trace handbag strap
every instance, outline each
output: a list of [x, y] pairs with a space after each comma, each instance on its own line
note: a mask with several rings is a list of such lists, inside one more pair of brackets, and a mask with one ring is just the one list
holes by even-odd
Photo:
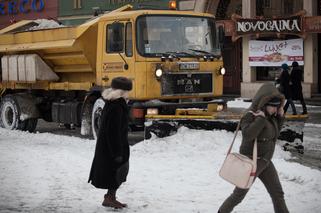
[[[253, 150], [252, 157], [254, 164], [253, 170], [254, 172], [256, 171], [257, 163], [257, 139], [255, 139]], [[239, 122], [236, 129], [232, 142], [228, 150], [227, 155], [230, 154], [236, 138], [238, 132], [240, 128], [240, 122]]]

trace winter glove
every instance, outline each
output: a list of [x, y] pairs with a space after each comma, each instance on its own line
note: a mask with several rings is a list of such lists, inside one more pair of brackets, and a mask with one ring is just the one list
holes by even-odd
[[121, 163], [123, 161], [123, 157], [122, 156], [118, 156], [114, 158], [114, 162], [117, 163]]

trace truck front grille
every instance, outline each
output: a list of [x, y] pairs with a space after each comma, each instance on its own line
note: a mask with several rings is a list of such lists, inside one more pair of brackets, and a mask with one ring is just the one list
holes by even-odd
[[183, 72], [185, 73], [179, 72], [181, 73], [167, 73], [163, 74], [161, 81], [162, 91], [162, 95], [166, 96], [167, 95], [191, 95], [208, 94], [212, 93], [213, 89], [213, 86], [212, 73], [197, 73]]

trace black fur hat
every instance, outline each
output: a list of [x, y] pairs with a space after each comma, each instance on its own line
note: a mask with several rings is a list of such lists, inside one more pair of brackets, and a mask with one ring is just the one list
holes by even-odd
[[132, 81], [129, 79], [125, 77], [117, 77], [113, 78], [113, 79], [111, 83], [111, 87], [114, 89], [118, 89], [125, 90], [129, 91], [132, 90]]

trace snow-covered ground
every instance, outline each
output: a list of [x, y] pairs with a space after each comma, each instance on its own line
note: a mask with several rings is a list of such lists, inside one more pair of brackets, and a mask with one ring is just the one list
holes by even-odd
[[[118, 194], [120, 201], [127, 202], [129, 207], [119, 212], [158, 213], [188, 213], [192, 212], [209, 213], [215, 213], [223, 200], [233, 191], [233, 186], [219, 177], [218, 172], [234, 133], [223, 131], [213, 131], [191, 130], [182, 127], [175, 135], [162, 139], [153, 137], [150, 139], [137, 144], [131, 148], [130, 171], [127, 182], [122, 185]], [[81, 212], [85, 213], [98, 212], [113, 212], [115, 211], [101, 206], [104, 190], [95, 189], [87, 181], [95, 146], [95, 141], [81, 138], [43, 133], [32, 134], [18, 131], [10, 131], [0, 128], [0, 212], [53, 212], [66, 213]], [[288, 160], [293, 158], [289, 152], [285, 152], [277, 145], [273, 161], [277, 167], [284, 190], [287, 204], [291, 213], [300, 213], [304, 212], [315, 213], [320, 212], [321, 206], [321, 172]], [[272, 202], [262, 183], [258, 180], [253, 186], [243, 202], [236, 208], [234, 212], [261, 213], [269, 213], [273, 212]], [[239, 145], [241, 138], [240, 133], [236, 140], [235, 151]], [[314, 142], [318, 143], [320, 139], [316, 138]]]

